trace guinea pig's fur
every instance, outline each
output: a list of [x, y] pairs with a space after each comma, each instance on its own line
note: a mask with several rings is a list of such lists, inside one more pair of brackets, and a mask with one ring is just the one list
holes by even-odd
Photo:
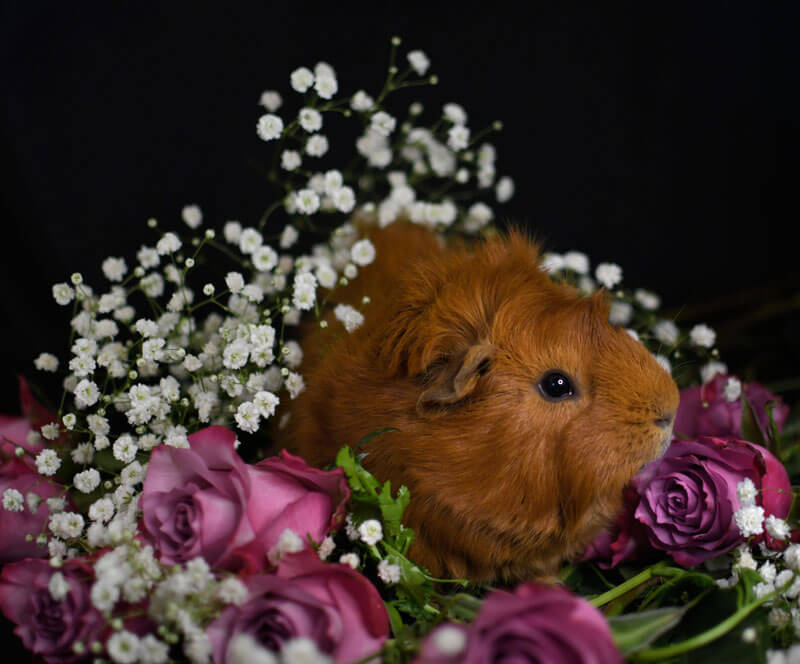
[[[308, 388], [290, 405], [289, 447], [317, 466], [331, 462], [340, 446], [354, 444], [370, 432], [390, 426], [399, 430], [372, 438], [363, 464], [381, 480], [409, 487], [411, 498], [405, 521], [417, 533], [410, 555], [437, 576], [447, 575], [482, 582], [512, 582], [554, 575], [562, 559], [578, 556], [621, 507], [622, 488], [643, 465], [661, 454], [668, 441], [678, 400], [677, 385], [640, 342], [608, 322], [608, 296], [602, 293], [587, 297], [571, 287], [554, 283], [541, 268], [538, 247], [520, 231], [469, 246], [444, 248], [432, 232], [399, 222], [370, 234], [378, 256], [345, 291], [344, 299], [356, 305], [368, 294], [364, 325], [348, 335], [336, 320], [306, 337], [303, 370]], [[555, 368], [572, 378], [576, 395], [558, 402], [547, 401], [538, 386], [540, 379]]]

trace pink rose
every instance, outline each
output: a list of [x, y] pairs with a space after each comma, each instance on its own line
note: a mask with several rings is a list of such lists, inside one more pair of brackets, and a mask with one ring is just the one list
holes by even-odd
[[[104, 618], [91, 603], [90, 590], [93, 573], [90, 565], [77, 559], [68, 560], [59, 570], [52, 568], [46, 560], [28, 559], [6, 565], [0, 574], [0, 608], [6, 617], [17, 625], [14, 631], [22, 640], [25, 648], [44, 659], [47, 663], [65, 663], [77, 661], [83, 657], [75, 654], [71, 646], [77, 641], [88, 644], [95, 640], [101, 640], [107, 628]], [[51, 577], [58, 571], [69, 586], [62, 599], [54, 598], [49, 588]]]
[[190, 449], [183, 449], [161, 446], [152, 451], [140, 502], [143, 530], [156, 549], [160, 560], [168, 564], [179, 563], [201, 555], [213, 568], [258, 571], [270, 566], [267, 556], [285, 529], [292, 529], [307, 546], [307, 535], [320, 542], [342, 514], [349, 494], [343, 472], [339, 469], [328, 472], [310, 468], [301, 460], [286, 453], [252, 467], [245, 464], [234, 449], [235, 433], [214, 425], [189, 436]]
[[[26, 380], [21, 375], [18, 379], [20, 404], [22, 415], [18, 416], [0, 414], [0, 451], [12, 457], [15, 449], [18, 445], [35, 455], [43, 449], [44, 442], [40, 437], [37, 441], [29, 442], [28, 435], [32, 430], [40, 431], [41, 426], [56, 421], [56, 417], [48, 410], [34, 399]], [[29, 464], [33, 467], [30, 457], [26, 457]]]
[[415, 664], [479, 664], [498, 661], [519, 662], [616, 664], [622, 664], [623, 660], [612, 639], [608, 625], [603, 615], [586, 601], [561, 588], [528, 583], [517, 587], [513, 592], [497, 590], [487, 596], [474, 622], [466, 627], [447, 623], [434, 629], [423, 641]]
[[652, 556], [653, 550], [648, 541], [646, 530], [635, 518], [634, 514], [640, 498], [633, 486], [629, 484], [624, 491], [624, 508], [613, 525], [600, 533], [590, 545], [584, 555], [582, 560], [592, 560], [601, 568], [607, 569], [615, 567], [621, 563], [639, 560]]
[[[726, 398], [724, 390], [731, 376], [718, 374], [713, 379], [704, 385], [682, 390], [674, 427], [674, 432], [688, 438], [695, 438], [699, 436], [711, 436], [740, 438], [742, 434], [741, 428], [742, 402], [741, 398], [730, 401]], [[758, 383], [742, 384], [742, 391], [752, 407], [758, 425], [766, 438], [769, 420], [766, 408], [767, 402], [774, 401], [773, 416], [780, 432], [788, 416], [789, 409], [778, 396], [771, 393]]]
[[308, 535], [317, 543], [321, 542], [330, 531], [337, 528], [344, 519], [346, 504], [350, 494], [343, 470], [324, 471], [310, 466], [302, 459], [282, 450], [279, 456], [266, 459], [253, 466], [248, 466], [252, 487], [250, 499], [247, 506], [247, 516], [256, 535], [250, 543], [240, 548], [237, 553], [245, 562], [246, 570], [252, 572], [264, 571], [269, 566], [268, 555], [286, 529], [291, 530], [307, 542]]
[[[0, 563], [6, 563], [28, 558], [39, 558], [49, 556], [48, 547], [37, 545], [35, 538], [44, 531], [50, 513], [45, 499], [61, 494], [64, 490], [36, 473], [30, 466], [20, 459], [12, 458], [0, 465], [0, 498], [8, 488], [19, 491], [25, 503], [20, 511], [11, 511], [0, 507]], [[26, 500], [29, 493], [35, 493], [42, 502], [37, 505], [29, 505]], [[28, 534], [33, 536], [33, 541], [25, 541]]]
[[760, 491], [758, 499], [766, 514], [786, 518], [791, 504], [791, 486], [785, 468], [768, 450], [742, 440], [703, 437], [692, 441], [674, 441], [663, 457], [645, 467], [632, 481], [640, 498], [634, 517], [645, 527], [650, 544], [657, 549], [665, 551], [680, 565], [692, 566], [730, 550], [743, 541], [733, 516], [740, 506], [737, 491], [737, 484], [748, 477]]
[[347, 565], [322, 562], [314, 552], [308, 550], [283, 557], [276, 573], [254, 575], [244, 579], [249, 591], [249, 598], [239, 606], [229, 606], [207, 628], [206, 632], [211, 642], [214, 662], [224, 662], [230, 640], [243, 632], [272, 652], [279, 652], [286, 641], [299, 637], [307, 637], [314, 641], [318, 649], [338, 662], [353, 662], [379, 651], [389, 635], [389, 620], [385, 606], [375, 587], [364, 577]]

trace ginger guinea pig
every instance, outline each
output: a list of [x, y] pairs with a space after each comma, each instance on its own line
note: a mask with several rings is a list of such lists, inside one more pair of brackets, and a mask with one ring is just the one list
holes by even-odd
[[587, 298], [571, 287], [555, 284], [540, 267], [537, 247], [519, 231], [469, 247], [444, 248], [428, 230], [398, 222], [370, 235], [379, 256], [347, 289], [342, 298], [356, 305], [364, 294], [371, 298], [363, 325], [348, 335], [337, 321], [306, 338], [303, 370], [308, 388], [290, 405], [289, 447], [315, 465], [331, 463], [340, 447], [354, 444], [371, 431], [392, 426], [399, 430], [371, 439], [363, 464], [380, 480], [408, 486], [412, 498], [404, 520], [417, 534], [409, 555], [436, 575], [467, 578], [477, 582], [515, 582], [554, 575], [561, 560], [579, 555], [621, 507], [623, 487], [644, 464], [659, 456], [668, 443], [679, 396], [674, 381], [639, 341], [608, 323], [608, 301], [602, 293]]

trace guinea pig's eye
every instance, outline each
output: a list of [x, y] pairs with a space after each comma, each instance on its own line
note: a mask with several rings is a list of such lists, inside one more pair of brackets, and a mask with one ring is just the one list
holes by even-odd
[[547, 372], [541, 379], [538, 384], [538, 388], [542, 396], [549, 401], [560, 401], [572, 397], [575, 393], [573, 385], [570, 379], [565, 373], [556, 370]]

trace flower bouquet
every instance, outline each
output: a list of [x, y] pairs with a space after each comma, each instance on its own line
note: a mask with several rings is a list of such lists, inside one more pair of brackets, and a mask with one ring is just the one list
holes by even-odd
[[[319, 469], [281, 448], [288, 421], [285, 405], [304, 391], [303, 356], [301, 328], [335, 326], [342, 335], [359, 328], [370, 314], [369, 299], [356, 306], [336, 303], [335, 294], [380, 256], [364, 231], [405, 219], [447, 239], [496, 235], [492, 221], [514, 194], [514, 181], [498, 174], [496, 149], [485, 140], [501, 123], [472, 132], [464, 108], [450, 102], [426, 125], [421, 102], [393, 105], [406, 89], [438, 84], [425, 53], [415, 49], [400, 59], [395, 37], [383, 89], [340, 94], [337, 72], [326, 62], [290, 73], [291, 102], [275, 89], [262, 93], [255, 133], [271, 152], [265, 174], [275, 192], [259, 220], [206, 225], [197, 204], [183, 208], [181, 230], [149, 219], [154, 241], [131, 256], [105, 258], [101, 269], [108, 283], [93, 289], [77, 272], [51, 291], [57, 304], [70, 309], [67, 358], [44, 352], [33, 361], [37, 370], [63, 375], [63, 391], [35, 396], [27, 380], [20, 377], [20, 416], [0, 416], [0, 563], [0, 608], [27, 649], [45, 662], [204, 663], [587, 661], [675, 661], [698, 655], [705, 661], [800, 661], [800, 534], [790, 478], [799, 469], [794, 429], [782, 400], [757, 383], [740, 381], [720, 360], [713, 329], [701, 324], [684, 331], [662, 314], [656, 293], [622, 288], [622, 269], [614, 263], [591, 264], [579, 251], [546, 254], [542, 267], [552, 279], [590, 294], [603, 287], [613, 300], [609, 320], [643, 343], [683, 389], [671, 445], [661, 457], [643, 468], [625, 490], [625, 509], [580, 557], [564, 562], [557, 581], [532, 580], [510, 588], [435, 577], [409, 553], [416, 534], [403, 521], [412, 493], [374, 476], [361, 465], [379, 429], [341, 449], [334, 465]], [[336, 156], [330, 136], [355, 124], [348, 149]]]

